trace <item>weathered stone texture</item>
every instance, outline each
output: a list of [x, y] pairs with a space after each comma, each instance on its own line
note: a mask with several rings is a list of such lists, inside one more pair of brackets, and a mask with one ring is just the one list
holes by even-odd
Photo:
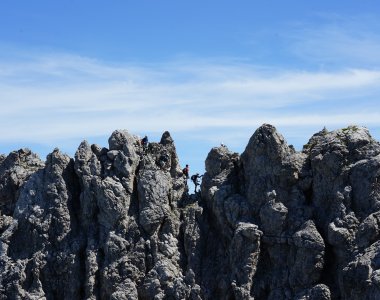
[[370, 135], [367, 129], [354, 126], [331, 132], [324, 129], [312, 137], [301, 152], [295, 151], [271, 125], [263, 124], [252, 136], [244, 152], [240, 155], [223, 146], [212, 149], [208, 155], [200, 193], [189, 196], [172, 137], [165, 131], [159, 143], [151, 143], [144, 150], [139, 138], [124, 130], [114, 131], [109, 139], [109, 149], [81, 142], [73, 160], [56, 149], [47, 157], [45, 164], [27, 148], [0, 156], [0, 299], [219, 299], [223, 300], [282, 299], [312, 300], [335, 299], [380, 299], [380, 145]]

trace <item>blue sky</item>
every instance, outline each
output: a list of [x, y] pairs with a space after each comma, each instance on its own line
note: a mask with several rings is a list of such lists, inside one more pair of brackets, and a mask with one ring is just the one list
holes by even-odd
[[83, 138], [106, 147], [109, 135], [116, 129], [127, 129], [132, 133], [142, 136], [148, 134], [151, 141], [157, 141], [165, 130], [170, 131], [175, 141], [182, 165], [189, 163], [193, 172], [203, 172], [204, 161], [211, 147], [224, 143], [233, 151], [242, 152], [255, 129], [263, 123], [274, 124], [290, 143], [300, 150], [313, 133], [325, 127], [330, 130], [357, 124], [368, 127], [375, 138], [380, 139], [380, 3], [376, 1], [305, 1], [301, 0], [251, 1], [152, 1], [138, 0], [91, 1], [1, 0], [0, 8], [0, 152], [4, 153], [27, 146], [44, 158], [55, 146], [72, 156]]

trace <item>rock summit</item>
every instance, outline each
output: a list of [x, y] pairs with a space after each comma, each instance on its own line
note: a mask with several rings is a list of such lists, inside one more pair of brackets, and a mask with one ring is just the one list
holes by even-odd
[[313, 135], [302, 151], [296, 151], [273, 126], [265, 124], [256, 130], [242, 154], [234, 153], [224, 146], [211, 149], [205, 162], [206, 172], [203, 177], [200, 194], [189, 195], [172, 137], [166, 131], [159, 143], [150, 143], [147, 149], [143, 148], [138, 137], [125, 130], [114, 131], [109, 139], [109, 148], [103, 148], [82, 141], [73, 159], [56, 149], [43, 161], [27, 148], [0, 156], [0, 299], [111, 299], [115, 300], [204, 299], [238, 300], [269, 299], [323, 300], [334, 299], [380, 299], [380, 144], [373, 139], [366, 128], [354, 126], [331, 132], [324, 130]]

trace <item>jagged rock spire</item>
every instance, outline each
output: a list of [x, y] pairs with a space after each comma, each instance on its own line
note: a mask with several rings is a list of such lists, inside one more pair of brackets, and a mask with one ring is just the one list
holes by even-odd
[[380, 252], [380, 146], [364, 127], [352, 126], [334, 131], [321, 130], [312, 137], [301, 152], [294, 151], [272, 125], [264, 124], [255, 131], [242, 155], [232, 152], [225, 146], [213, 148], [208, 155], [200, 194], [189, 196], [173, 140], [168, 131], [164, 133], [159, 143], [151, 142], [147, 148], [143, 148], [138, 137], [125, 130], [115, 130], [109, 139], [109, 149], [82, 141], [73, 159], [55, 149], [44, 163], [29, 150], [18, 150], [0, 158], [0, 299], [245, 299], [380, 299], [378, 256]]

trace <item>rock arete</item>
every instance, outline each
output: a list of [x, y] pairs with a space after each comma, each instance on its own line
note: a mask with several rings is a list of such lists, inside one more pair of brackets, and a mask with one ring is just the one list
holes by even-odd
[[315, 300], [340, 299], [380, 299], [380, 144], [371, 137], [366, 128], [354, 126], [331, 132], [324, 130], [313, 135], [301, 152], [295, 151], [271, 125], [265, 124], [256, 130], [242, 155], [231, 152], [224, 146], [214, 148], [209, 152], [205, 164], [206, 169], [199, 194], [189, 195], [173, 140], [167, 131], [159, 143], [150, 143], [147, 151], [142, 148], [139, 138], [124, 130], [117, 130], [110, 136], [108, 149], [82, 141], [73, 159], [55, 149], [43, 162], [27, 148], [12, 152], [8, 156], [0, 155], [0, 299], [111, 299], [115, 300], [130, 299], [213, 299], [227, 300], [278, 299]]

